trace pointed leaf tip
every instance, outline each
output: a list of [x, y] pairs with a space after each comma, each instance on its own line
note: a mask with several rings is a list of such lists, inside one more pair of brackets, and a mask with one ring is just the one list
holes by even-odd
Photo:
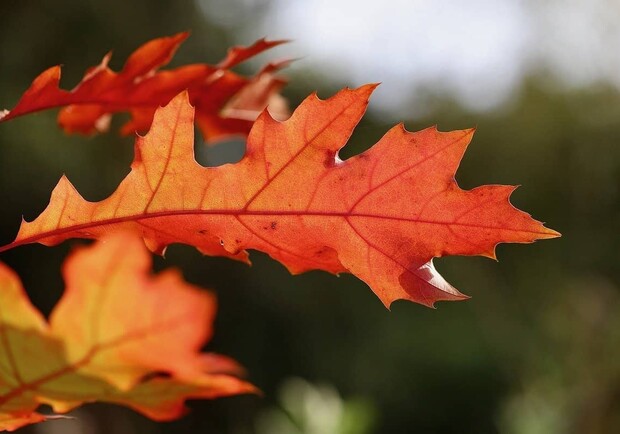
[[559, 232], [549, 228], [543, 226], [544, 230], [544, 234], [543, 238], [548, 239], [558, 238], [562, 237], [562, 234]]
[[194, 108], [194, 107], [191, 103], [190, 99], [189, 92], [186, 88], [185, 90], [183, 90], [174, 97], [166, 104], [162, 107], [174, 106], [178, 106], [183, 105], [188, 106]]

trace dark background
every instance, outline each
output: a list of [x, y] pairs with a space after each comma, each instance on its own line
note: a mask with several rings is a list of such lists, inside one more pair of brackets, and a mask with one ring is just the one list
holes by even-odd
[[[616, 88], [604, 82], [578, 87], [549, 86], [550, 77], [541, 72], [526, 74], [510, 101], [488, 112], [470, 111], [448, 93], [429, 89], [425, 97], [434, 104], [422, 115], [415, 115], [416, 95], [412, 92], [411, 109], [389, 118], [370, 109], [343, 155], [353, 155], [372, 145], [391, 125], [404, 120], [409, 131], [437, 124], [442, 131], [477, 126], [476, 135], [456, 177], [464, 189], [488, 183], [521, 184], [512, 202], [563, 234], [560, 239], [525, 245], [503, 245], [498, 248], [499, 263], [482, 258], [454, 257], [437, 260], [435, 265], [451, 283], [474, 298], [464, 302], [439, 304], [437, 310], [399, 301], [388, 312], [365, 284], [346, 274], [338, 278], [319, 271], [291, 277], [282, 266], [259, 253], [252, 253], [253, 267], [217, 258], [204, 257], [186, 246], [171, 246], [165, 259], [156, 258], [156, 268], [180, 267], [188, 280], [217, 291], [220, 306], [214, 338], [207, 349], [232, 356], [247, 368], [250, 380], [264, 391], [265, 397], [247, 396], [191, 403], [192, 412], [177, 422], [158, 424], [126, 409], [110, 405], [88, 405], [75, 413], [76, 420], [50, 422], [22, 430], [26, 433], [100, 434], [201, 433], [348, 433], [417, 433], [598, 434], [620, 432], [620, 273], [618, 268], [620, 209], [620, 96]], [[11, 108], [36, 75], [53, 64], [64, 64], [62, 87], [73, 88], [86, 68], [95, 64], [113, 47], [112, 69], [119, 69], [130, 52], [149, 39], [189, 29], [193, 32], [171, 64], [219, 61], [231, 44], [253, 42], [236, 38], [234, 30], [203, 14], [192, 1], [111, 1], [58, 0], [51, 2], [1, 0], [0, 5], [0, 108]], [[67, 136], [56, 126], [54, 110], [0, 124], [0, 245], [13, 240], [21, 218], [34, 219], [48, 203], [50, 191], [64, 172], [87, 200], [100, 200], [108, 196], [128, 171], [133, 155], [132, 138], [121, 138], [114, 132], [94, 137]], [[36, 305], [48, 313], [61, 294], [63, 284], [58, 267], [78, 240], [52, 248], [32, 244], [2, 254], [0, 259], [17, 270]], [[314, 89], [324, 98], [352, 83], [312, 67], [312, 58], [289, 74], [291, 84], [283, 91], [293, 108]], [[204, 165], [240, 157], [244, 143], [235, 140], [207, 151], [199, 139], [196, 152]], [[277, 53], [263, 55], [262, 60], [277, 58]], [[256, 67], [246, 66], [240, 72], [254, 72]], [[252, 20], [237, 25], [253, 26]]]

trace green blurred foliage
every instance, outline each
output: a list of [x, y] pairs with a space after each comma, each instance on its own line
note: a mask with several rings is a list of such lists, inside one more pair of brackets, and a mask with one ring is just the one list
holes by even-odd
[[[350, 275], [336, 277], [318, 271], [291, 277], [283, 267], [261, 254], [253, 254], [253, 267], [217, 258], [205, 258], [186, 246], [172, 246], [165, 257], [156, 259], [157, 268], [180, 267], [188, 280], [216, 290], [220, 303], [215, 337], [207, 349], [233, 356], [247, 368], [250, 380], [264, 390], [265, 397], [246, 396], [191, 404], [192, 412], [180, 421], [160, 425], [121, 407], [90, 405], [76, 413], [77, 420], [58, 421], [22, 430], [26, 433], [254, 433], [261, 414], [278, 405], [278, 387], [291, 376], [331, 385], [344, 397], [363, 397], [373, 410], [373, 433], [409, 433], [596, 434], [620, 432], [620, 311], [618, 266], [620, 209], [620, 94], [604, 85], [571, 91], [549, 85], [545, 77], [531, 77], [508, 105], [488, 113], [470, 113], [457, 102], [431, 94], [410, 103], [432, 107], [423, 118], [409, 119], [406, 111], [388, 122], [371, 108], [342, 155], [349, 156], [367, 149], [393, 124], [405, 119], [409, 131], [436, 124], [443, 130], [477, 126], [477, 133], [456, 177], [464, 189], [487, 183], [521, 184], [512, 201], [563, 234], [563, 238], [527, 246], [498, 246], [499, 263], [481, 258], [454, 257], [437, 260], [437, 267], [451, 282], [474, 299], [464, 302], [439, 304], [437, 311], [398, 301], [389, 313], [365, 285]], [[106, 51], [114, 47], [113, 68], [118, 68], [133, 49], [149, 39], [187, 29], [194, 32], [171, 64], [219, 60], [234, 41], [231, 31], [201, 15], [192, 1], [129, 1], [59, 0], [52, 2], [2, 0], [0, 10], [0, 106], [10, 108], [37, 74], [53, 64], [64, 64], [62, 86], [72, 88], [86, 68], [97, 63]], [[64, 172], [88, 200], [106, 198], [127, 172], [132, 158], [132, 140], [112, 133], [94, 137], [65, 136], [55, 125], [55, 112], [50, 111], [0, 124], [0, 242], [7, 243], [15, 236], [21, 215], [30, 220], [44, 208], [57, 181]], [[0, 259], [18, 271], [36, 305], [48, 313], [64, 287], [58, 266], [77, 240], [52, 248], [32, 244], [4, 253]], [[294, 107], [315, 88], [323, 98], [347, 83], [332, 82], [327, 71], [296, 73], [285, 93]], [[206, 152], [200, 142], [196, 145], [201, 161], [212, 164], [227, 155], [226, 146], [243, 151], [239, 141]]]
[[374, 424], [375, 412], [372, 403], [362, 399], [344, 400], [332, 386], [323, 384], [313, 385], [302, 379], [296, 378], [290, 378], [285, 381], [279, 391], [279, 406], [267, 410], [261, 413], [257, 421], [258, 434], [369, 434]]

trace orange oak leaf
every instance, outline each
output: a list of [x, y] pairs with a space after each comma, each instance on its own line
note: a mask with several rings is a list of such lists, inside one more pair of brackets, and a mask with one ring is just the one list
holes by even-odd
[[233, 376], [241, 371], [235, 362], [222, 356], [200, 353], [201, 346], [209, 339], [216, 308], [213, 295], [184, 282], [178, 272], [169, 270], [156, 276], [150, 276], [150, 255], [140, 239], [134, 235], [117, 233], [88, 248], [81, 248], [65, 262], [63, 272], [67, 287], [63, 296], [53, 311], [48, 323], [31, 304], [16, 275], [0, 263], [0, 430], [12, 430], [48, 418], [35, 411], [40, 404], [48, 404], [58, 413], [64, 413], [86, 402], [103, 401], [128, 406], [156, 420], [169, 420], [181, 416], [185, 410], [184, 401], [189, 398], [213, 398], [257, 391], [253, 386]]
[[261, 111], [268, 105], [276, 118], [283, 119], [288, 118], [288, 108], [285, 101], [278, 93], [286, 82], [275, 73], [288, 62], [270, 63], [255, 76], [247, 78], [230, 71], [232, 67], [268, 49], [285, 42], [260, 40], [248, 47], [232, 47], [223, 61], [216, 65], [198, 64], [186, 65], [175, 69], [163, 71], [157, 70], [170, 61], [178, 48], [189, 34], [185, 32], [172, 36], [155, 39], [138, 48], [129, 58], [120, 72], [114, 72], [107, 66], [111, 58], [111, 52], [105, 56], [100, 64], [88, 70], [79, 84], [71, 91], [60, 90], [59, 85], [61, 71], [60, 66], [51, 67], [38, 76], [11, 111], [0, 111], [0, 122], [30, 113], [56, 107], [63, 107], [58, 116], [58, 122], [67, 133], [79, 133], [88, 134], [107, 130], [112, 113], [127, 111], [132, 117], [120, 130], [125, 135], [148, 130], [157, 107], [166, 103], [180, 92], [187, 89], [197, 112], [197, 123], [207, 141], [212, 142], [233, 135], [247, 135], [253, 122]]
[[465, 191], [458, 187], [453, 177], [474, 130], [439, 132], [434, 127], [416, 133], [406, 132], [402, 125], [395, 126], [371, 149], [346, 161], [339, 160], [338, 151], [344, 146], [364, 112], [374, 85], [367, 85], [354, 90], [344, 89], [324, 102], [313, 95], [306, 99], [286, 122], [276, 122], [266, 111], [258, 118], [248, 138], [246, 154], [240, 162], [207, 169], [196, 163], [193, 153], [193, 112], [186, 93], [180, 95], [157, 112], [150, 133], [137, 139], [132, 170], [110, 197], [98, 203], [86, 202], [64, 176], [54, 190], [48, 207], [34, 222], [23, 221], [15, 241], [0, 251], [28, 243], [56, 244], [71, 237], [98, 238], [108, 232], [123, 229], [139, 233], [151, 250], [161, 254], [170, 243], [184, 243], [197, 247], [202, 253], [247, 260], [247, 249], [261, 250], [285, 265], [293, 274], [319, 268], [333, 273], [351, 272], [367, 283], [386, 306], [401, 298], [432, 306], [437, 300], [458, 300], [466, 298], [442, 278], [434, 267], [431, 259], [445, 255], [481, 255], [495, 258], [495, 245], [504, 242], [527, 243], [560, 235], [510, 205], [509, 197], [516, 187], [492, 185]]

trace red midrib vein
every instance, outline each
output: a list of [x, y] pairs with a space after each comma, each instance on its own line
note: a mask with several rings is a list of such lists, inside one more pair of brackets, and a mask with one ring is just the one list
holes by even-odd
[[481, 229], [488, 229], [527, 233], [547, 237], [554, 237], [553, 232], [543, 231], [536, 231], [497, 226], [451, 221], [420, 219], [413, 217], [404, 217], [364, 213], [344, 212], [309, 211], [252, 210], [236, 209], [215, 209], [211, 210], [172, 210], [125, 216], [95, 221], [63, 227], [45, 232], [29, 237], [17, 240], [0, 248], [0, 253], [21, 245], [32, 243], [46, 238], [60, 235], [74, 231], [122, 223], [167, 217], [199, 215], [210, 216], [227, 216], [242, 217], [246, 216], [303, 217], [346, 218], [361, 218], [380, 219], [432, 225], [473, 227]]

